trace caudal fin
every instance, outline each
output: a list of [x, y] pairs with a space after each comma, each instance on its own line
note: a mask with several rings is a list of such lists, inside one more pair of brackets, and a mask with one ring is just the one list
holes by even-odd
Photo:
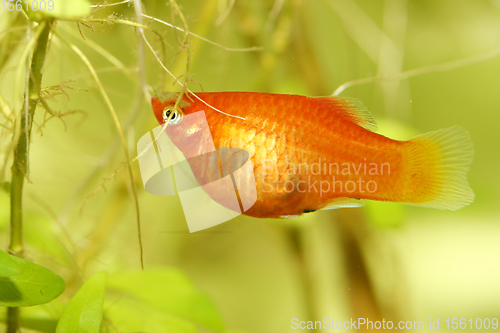
[[449, 128], [443, 129], [418, 136], [408, 141], [406, 148], [407, 164], [403, 198], [403, 202], [413, 205], [446, 210], [457, 210], [471, 203], [474, 199], [474, 194], [467, 181], [467, 173], [473, 158], [473, 145], [469, 134], [463, 127], [456, 126]]

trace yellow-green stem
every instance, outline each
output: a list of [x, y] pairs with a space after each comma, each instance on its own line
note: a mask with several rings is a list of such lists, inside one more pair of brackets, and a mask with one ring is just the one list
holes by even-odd
[[[30, 77], [28, 85], [28, 95], [21, 112], [20, 123], [21, 132], [14, 153], [14, 158], [12, 167], [11, 190], [10, 240], [8, 249], [10, 253], [20, 257], [24, 257], [22, 211], [22, 200], [24, 180], [28, 172], [28, 163], [29, 143], [34, 114], [40, 94], [42, 75], [42, 71], [48, 45], [50, 29], [50, 22], [43, 22], [37, 27], [42, 30], [38, 39], [36, 48], [34, 50], [30, 68]], [[14, 333], [18, 331], [19, 319], [19, 312], [17, 308], [9, 308], [7, 312], [7, 333]], [[25, 113], [27, 99], [27, 114]]]

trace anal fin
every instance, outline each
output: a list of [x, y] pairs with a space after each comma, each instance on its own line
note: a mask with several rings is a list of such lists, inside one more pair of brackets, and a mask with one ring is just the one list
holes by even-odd
[[339, 197], [341, 198], [336, 198], [328, 202], [328, 204], [324, 207], [320, 209], [322, 210], [326, 210], [344, 208], [353, 208], [360, 207], [364, 206], [364, 202], [359, 199], [350, 198], [346, 197]]

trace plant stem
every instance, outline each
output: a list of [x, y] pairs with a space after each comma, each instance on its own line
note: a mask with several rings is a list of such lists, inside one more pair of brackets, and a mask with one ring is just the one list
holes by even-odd
[[7, 310], [7, 320], [6, 322], [7, 326], [6, 333], [17, 333], [19, 324], [18, 320], [19, 314], [19, 308], [12, 308], [8, 307]]
[[[22, 198], [24, 179], [28, 174], [28, 163], [29, 143], [34, 114], [40, 95], [42, 76], [42, 70], [46, 54], [50, 30], [50, 22], [43, 22], [37, 27], [43, 30], [38, 38], [37, 45], [34, 51], [30, 68], [30, 77], [28, 85], [28, 96], [25, 96], [25, 103], [21, 112], [21, 124], [20, 128], [21, 132], [14, 153], [14, 158], [11, 170], [12, 174], [11, 185], [11, 194], [10, 241], [8, 249], [10, 253], [20, 257], [24, 257], [22, 216]], [[7, 315], [7, 333], [13, 333], [18, 331], [19, 327], [19, 312], [18, 308], [8, 308]], [[25, 111], [27, 106], [27, 115]], [[26, 100], [28, 104], [26, 107]]]
[[28, 91], [28, 118], [23, 110], [27, 107], [24, 105], [21, 114], [21, 132], [14, 153], [14, 161], [11, 169], [12, 173], [11, 186], [11, 208], [9, 252], [19, 257], [23, 257], [24, 251], [22, 237], [22, 195], [24, 180], [28, 172], [28, 144], [30, 137], [33, 119], [38, 100], [41, 87], [42, 73], [42, 69], [45, 58], [47, 46], [49, 38], [50, 26], [46, 21], [39, 27], [43, 29], [39, 37], [33, 56], [30, 69], [30, 77]]

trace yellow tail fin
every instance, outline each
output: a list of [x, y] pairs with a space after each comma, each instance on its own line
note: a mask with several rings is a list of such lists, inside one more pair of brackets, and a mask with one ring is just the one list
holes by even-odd
[[473, 145], [469, 134], [463, 127], [456, 126], [424, 134], [407, 141], [406, 153], [407, 161], [405, 183], [403, 189], [403, 203], [424, 207], [451, 210], [457, 210], [471, 203], [474, 199], [474, 194], [467, 181], [467, 173], [473, 158]]

